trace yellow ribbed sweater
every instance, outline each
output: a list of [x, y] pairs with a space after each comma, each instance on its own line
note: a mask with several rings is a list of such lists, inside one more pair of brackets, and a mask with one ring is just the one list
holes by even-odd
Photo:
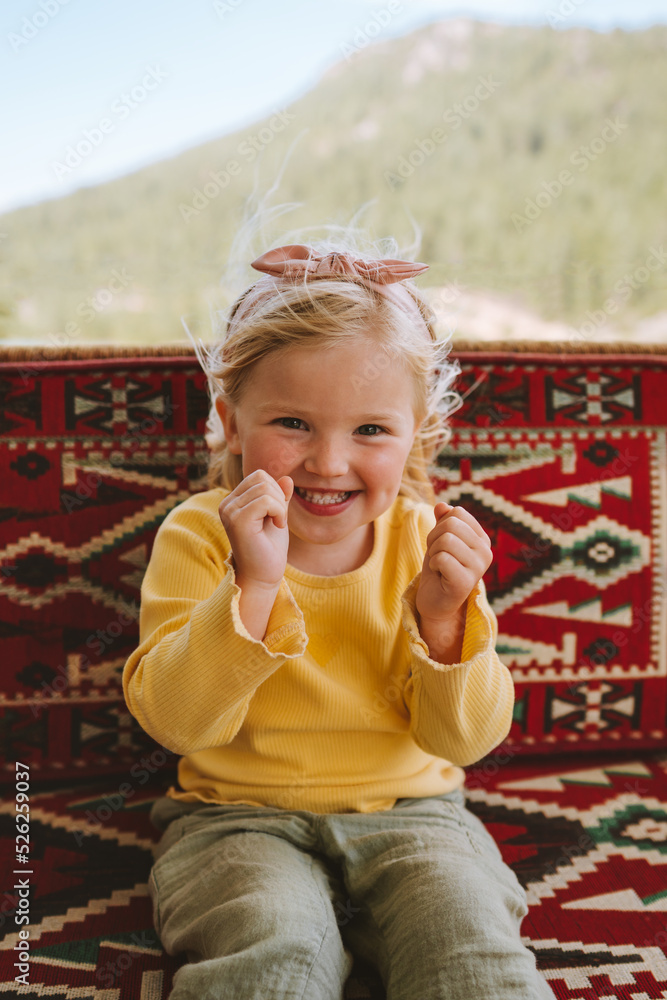
[[239, 802], [324, 813], [390, 809], [398, 798], [441, 795], [463, 783], [462, 766], [475, 762], [504, 740], [510, 727], [514, 695], [512, 677], [494, 651], [497, 624], [481, 583], [469, 595], [461, 664], [445, 665], [431, 660], [415, 619], [415, 598], [428, 534], [436, 522], [431, 506], [400, 498], [375, 522], [373, 551], [362, 567], [335, 577], [315, 576], [288, 565], [262, 641], [252, 638], [241, 621], [230, 545], [216, 511], [226, 491], [215, 489], [192, 496], [171, 511], [158, 530], [141, 593], [140, 644], [124, 666], [123, 683], [127, 705], [146, 732], [165, 747], [182, 756], [178, 769], [179, 790], [171, 786], [167, 794], [186, 801]]

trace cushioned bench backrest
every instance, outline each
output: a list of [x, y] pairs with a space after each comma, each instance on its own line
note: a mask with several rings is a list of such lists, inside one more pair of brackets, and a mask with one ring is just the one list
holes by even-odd
[[[515, 718], [505, 753], [649, 746], [664, 744], [667, 671], [667, 629], [665, 608], [667, 353], [561, 354], [486, 344], [484, 350], [458, 346], [464, 407], [453, 417], [453, 437], [430, 471], [438, 494], [471, 510], [493, 538], [495, 560], [485, 579], [499, 622], [498, 647], [516, 682]], [[126, 712], [120, 683], [123, 664], [138, 640], [138, 612], [141, 581], [158, 525], [171, 508], [205, 485], [206, 449], [203, 435], [208, 406], [203, 373], [188, 348], [69, 350], [49, 357], [45, 352], [6, 348], [0, 359], [2, 422], [0, 430], [0, 607], [2, 719], [5, 761], [30, 759], [35, 776], [113, 772], [166, 757]]]

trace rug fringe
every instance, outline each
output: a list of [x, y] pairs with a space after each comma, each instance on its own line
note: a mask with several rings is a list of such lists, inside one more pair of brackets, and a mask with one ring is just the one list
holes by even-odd
[[[157, 357], [195, 357], [195, 352], [189, 341], [155, 345], [118, 345], [96, 344], [61, 347], [46, 345], [0, 345], [0, 362], [68, 361], [72, 360]], [[463, 353], [557, 355], [608, 355], [667, 356], [667, 344], [645, 344], [629, 342], [618, 343], [533, 341], [529, 340], [456, 340], [452, 341], [452, 354], [458, 355]]]
[[156, 357], [171, 357], [196, 356], [189, 341], [160, 345], [105, 345], [101, 344], [79, 345], [65, 348], [46, 345], [26, 346], [22, 345], [0, 346], [0, 362], [31, 362], [40, 361], [55, 362], [72, 360]]

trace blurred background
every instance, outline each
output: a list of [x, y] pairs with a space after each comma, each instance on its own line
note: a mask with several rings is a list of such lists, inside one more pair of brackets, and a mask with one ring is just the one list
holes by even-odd
[[[394, 235], [405, 252], [431, 265], [419, 283], [429, 294], [446, 330], [456, 339], [552, 339], [562, 341], [667, 343], [667, 4], [662, 0], [519, 0], [493, 3], [434, 0], [205, 0], [95, 0], [7, 0], [0, 14], [4, 152], [0, 169], [0, 344], [72, 346], [96, 343], [149, 344], [185, 341], [181, 316], [195, 334], [209, 339], [212, 315], [258, 275], [247, 266], [252, 256], [297, 228], [354, 222], [378, 239]], [[246, 216], [259, 206], [293, 206], [260, 231], [252, 248], [239, 240]]]

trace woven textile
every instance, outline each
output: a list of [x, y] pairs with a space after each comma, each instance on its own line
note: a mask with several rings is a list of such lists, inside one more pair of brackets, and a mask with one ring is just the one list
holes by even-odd
[[461, 503], [477, 517], [493, 539], [494, 562], [485, 579], [491, 603], [499, 619], [498, 653], [514, 674], [516, 693], [514, 724], [507, 744], [540, 750], [662, 745], [666, 735], [667, 671], [667, 449], [667, 358], [508, 356], [484, 359], [469, 355], [464, 358], [461, 392], [474, 387], [462, 412], [455, 417], [455, 436], [433, 470], [436, 487], [452, 504]]
[[[648, 752], [589, 755], [583, 768], [565, 754], [530, 764], [510, 751], [500, 751], [467, 771], [468, 806], [486, 825], [527, 892], [530, 909], [520, 928], [524, 943], [536, 954], [538, 968], [560, 1000], [642, 1000], [667, 996], [667, 756]], [[173, 975], [185, 956], [166, 956], [153, 929], [147, 882], [152, 860], [151, 847], [159, 835], [149, 822], [148, 808], [173, 779], [173, 767], [163, 750], [141, 760], [120, 782], [110, 777], [54, 787], [52, 783], [31, 789], [31, 860], [19, 876], [6, 877], [0, 916], [0, 995], [65, 998], [99, 996], [112, 1000], [167, 1000]], [[22, 876], [29, 884], [29, 987], [20, 990], [14, 981], [17, 937], [16, 908], [22, 905], [13, 886]], [[375, 971], [358, 963], [346, 987], [345, 1000], [382, 1000], [385, 994]], [[15, 826], [12, 803], [0, 807], [0, 869], [9, 873], [15, 866]], [[339, 923], [354, 919], [354, 905], [341, 909]]]
[[[493, 538], [495, 561], [485, 580], [499, 623], [499, 651], [516, 678], [515, 721], [506, 747], [532, 751], [645, 748], [665, 743], [667, 691], [667, 620], [665, 607], [667, 356], [571, 356], [469, 352], [460, 354], [465, 405], [454, 418], [454, 437], [431, 471], [439, 494], [470, 509]], [[204, 378], [193, 356], [130, 356], [48, 360], [36, 356], [0, 363], [0, 606], [2, 729], [6, 763], [29, 759], [35, 775], [66, 777], [127, 771], [143, 754], [157, 750], [125, 709], [121, 689], [122, 665], [136, 644], [139, 590], [157, 526], [172, 507], [205, 485], [206, 452], [203, 434], [208, 406]]]

